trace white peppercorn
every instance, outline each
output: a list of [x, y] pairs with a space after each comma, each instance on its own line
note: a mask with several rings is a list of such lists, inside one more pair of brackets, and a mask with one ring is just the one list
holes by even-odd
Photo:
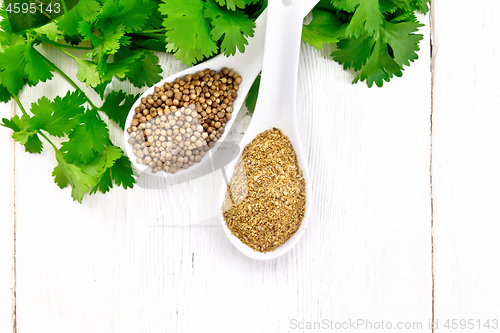
[[226, 122], [230, 120], [233, 109], [233, 102], [237, 95], [238, 85], [241, 81], [241, 77], [228, 68], [224, 68], [219, 72], [208, 69], [176, 79], [171, 83], [166, 82], [154, 88], [154, 93], [142, 98], [139, 106], [134, 109], [135, 113], [131, 125], [127, 130], [130, 136], [127, 142], [133, 146], [133, 154], [137, 156], [136, 162], [140, 164], [149, 165], [153, 172], [163, 171], [173, 173], [180, 169], [187, 168], [200, 161], [214, 142], [221, 138], [226, 126]]

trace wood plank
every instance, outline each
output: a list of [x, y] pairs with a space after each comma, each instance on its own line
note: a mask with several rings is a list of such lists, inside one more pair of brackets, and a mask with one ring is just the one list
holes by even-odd
[[[50, 174], [56, 163], [49, 148], [41, 157], [16, 152], [18, 223], [18, 327], [21, 332], [197, 332], [201, 331], [288, 332], [292, 320], [304, 321], [366, 319], [373, 321], [427, 321], [431, 315], [431, 270], [429, 166], [430, 85], [428, 28], [423, 28], [425, 36], [419, 60], [405, 71], [405, 75], [381, 89], [349, 84], [353, 76], [327, 57], [331, 50], [317, 50], [302, 46], [299, 75], [299, 119], [304, 147], [309, 158], [315, 201], [309, 228], [298, 246], [284, 257], [270, 262], [253, 262], [235, 250], [225, 236], [218, 220], [217, 194], [223, 180], [221, 174], [214, 173], [189, 182], [167, 187], [153, 179], [147, 180], [153, 189], [115, 190], [86, 199], [82, 205], [72, 202], [68, 190], [57, 189]], [[42, 95], [53, 96], [68, 89], [68, 85], [59, 80], [23, 93], [23, 102], [27, 105]], [[74, 77], [77, 68], [51, 48], [43, 50]], [[162, 55], [162, 65], [167, 76], [183, 67], [169, 55]]]
[[[481, 1], [472, 6], [466, 1], [454, 1], [436, 0], [433, 4], [434, 75], [433, 140], [434, 249], [435, 257], [435, 315], [439, 322], [439, 332], [470, 332], [472, 329], [448, 329], [443, 326], [448, 319], [469, 319], [485, 321], [495, 319], [500, 321], [500, 268], [495, 257], [500, 251], [499, 237], [500, 233], [500, 145], [500, 89], [496, 79], [500, 74], [498, 62], [500, 55], [500, 24], [496, 15], [500, 9], [499, 1]], [[479, 331], [478, 322], [474, 322], [472, 331]]]
[[[14, 143], [11, 138], [12, 130], [2, 127], [0, 129], [0, 156], [2, 156], [2, 163], [0, 163], [0, 173], [3, 175], [2, 186], [0, 186], [0, 289], [0, 332], [13, 332], [15, 325], [15, 248], [14, 244], [15, 232], [14, 181]], [[13, 102], [0, 104], [0, 110], [1, 118], [9, 118], [14, 115], [14, 107]]]
[[[421, 30], [425, 36], [421, 44], [420, 59], [404, 72], [403, 78], [394, 80], [380, 89], [359, 85], [351, 86], [352, 74], [343, 70], [329, 60], [322, 60], [320, 55], [328, 56], [330, 49], [318, 54], [310, 50], [304, 54], [301, 73], [303, 85], [299, 85], [299, 90], [304, 92], [303, 106], [308, 112], [299, 113], [304, 127], [304, 144], [310, 155], [311, 173], [315, 182], [313, 186], [318, 204], [305, 237], [297, 249], [300, 274], [307, 274], [308, 278], [299, 278], [298, 302], [304, 306], [289, 312], [300, 318], [313, 319], [320, 317], [348, 319], [364, 318], [369, 320], [402, 321], [409, 320], [426, 323], [431, 315], [430, 198], [429, 187], [430, 107], [429, 32], [427, 26]], [[306, 272], [316, 272], [312, 276]]]

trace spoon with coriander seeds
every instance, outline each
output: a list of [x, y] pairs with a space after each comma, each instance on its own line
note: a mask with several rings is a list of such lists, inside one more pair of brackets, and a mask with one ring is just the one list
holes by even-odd
[[302, 149], [296, 118], [296, 99], [298, 67], [304, 6], [304, 0], [273, 0], [268, 2], [267, 27], [261, 80], [256, 107], [250, 124], [240, 144], [244, 148], [239, 157], [227, 165], [224, 183], [220, 193], [221, 220], [224, 232], [235, 247], [247, 257], [258, 260], [274, 259], [284, 254], [293, 248], [305, 231], [311, 210], [311, 181], [308, 174], [306, 157]]
[[[197, 177], [193, 171], [197, 170], [198, 176], [214, 171], [216, 167], [210, 161], [210, 157], [216, 159], [225, 154], [216, 155], [215, 152], [219, 147], [223, 150], [228, 148], [222, 144], [239, 111], [252, 84], [262, 68], [263, 51], [267, 20], [267, 9], [257, 18], [253, 37], [248, 37], [248, 44], [243, 53], [237, 50], [235, 55], [227, 57], [221, 54], [211, 59], [167, 77], [145, 91], [133, 105], [126, 120], [126, 128], [124, 132], [125, 150], [138, 172], [161, 177], [183, 176], [188, 179]], [[312, 0], [302, 11], [302, 16], [306, 16], [318, 1]]]
[[124, 132], [125, 150], [136, 169], [142, 173], [167, 178], [184, 175], [189, 179], [191, 172], [203, 165], [210, 169], [210, 154], [225, 138], [241, 107], [252, 84], [262, 68], [263, 47], [267, 20], [267, 9], [257, 18], [253, 37], [248, 37], [248, 44], [243, 53], [237, 50], [233, 56], [226, 57], [222, 54], [165, 78], [144, 92], [132, 106], [126, 121], [126, 128]]

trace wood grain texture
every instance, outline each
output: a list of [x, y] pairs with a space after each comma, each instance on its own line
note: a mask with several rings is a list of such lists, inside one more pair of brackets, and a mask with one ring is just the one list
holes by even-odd
[[[255, 262], [238, 253], [226, 238], [218, 220], [217, 194], [223, 180], [220, 172], [169, 187], [154, 178], [144, 179], [145, 188], [137, 187], [133, 190], [114, 189], [108, 194], [85, 198], [82, 205], [72, 202], [69, 189], [59, 190], [50, 175], [56, 162], [49, 147], [38, 157], [16, 150], [17, 270], [17, 312], [19, 332], [215, 332], [289, 332], [291, 320], [306, 321], [364, 319], [375, 321], [428, 321], [432, 313], [429, 167], [430, 129], [430, 70], [429, 29], [425, 26], [418, 61], [406, 70], [403, 78], [395, 79], [382, 89], [350, 84], [354, 74], [345, 71], [328, 57], [331, 50], [318, 50], [302, 45], [299, 74], [298, 118], [312, 178], [315, 202], [308, 230], [296, 248], [283, 257], [269, 262]], [[22, 101], [26, 106], [44, 94], [51, 98], [68, 90], [70, 86], [57, 76], [53, 81], [23, 92]], [[67, 57], [48, 47], [41, 51], [75, 78], [77, 68]], [[160, 55], [165, 76], [184, 68], [169, 55]], [[236, 142], [248, 118], [242, 115], [243, 126], [233, 132]], [[121, 136], [115, 127], [112, 135], [116, 140]]]
[[[500, 23], [496, 15], [500, 10], [500, 3], [496, 1], [479, 1], [472, 6], [466, 1], [435, 0], [433, 4], [434, 44], [433, 64], [434, 68], [433, 147], [434, 238], [435, 264], [435, 314], [440, 326], [439, 332], [470, 332], [470, 329], [447, 329], [443, 327], [447, 319], [473, 319], [477, 320], [498, 319], [500, 324], [500, 269], [497, 256], [500, 251], [500, 113], [500, 88], [496, 80], [500, 73]], [[477, 321], [473, 330], [478, 330]]]
[[[0, 156], [2, 156], [2, 163], [0, 163], [0, 172], [3, 176], [0, 188], [0, 332], [13, 332], [14, 325], [15, 301], [15, 285], [14, 256], [15, 252], [14, 243], [15, 224], [14, 189], [14, 143], [11, 138], [12, 130], [0, 126]], [[1, 105], [0, 114], [0, 118], [10, 118], [14, 113], [14, 109], [13, 102]]]

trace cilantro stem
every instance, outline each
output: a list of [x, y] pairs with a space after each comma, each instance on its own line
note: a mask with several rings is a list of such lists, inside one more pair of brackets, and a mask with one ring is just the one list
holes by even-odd
[[46, 63], [48, 64], [64, 78], [65, 78], [67, 82], [71, 84], [76, 90], [81, 92], [84, 96], [91, 107], [92, 108], [97, 109], [97, 108], [89, 98], [75, 82], [70, 78], [60, 69], [53, 63], [48, 59], [36, 50], [35, 51], [39, 53], [41, 57], [43, 57]]
[[[43, 38], [43, 42], [50, 43], [50, 44], [59, 48], [59, 47], [71, 49], [84, 50], [91, 50], [94, 48], [90, 47], [78, 46], [62, 44], [60, 43], [49, 41], [51, 42], [49, 42], [44, 39]], [[40, 39], [39, 37], [38, 39]]]
[[161, 34], [148, 33], [144, 32], [133, 32], [132, 34], [141, 36], [153, 38], [163, 40], [165, 39], [165, 35]]
[[164, 32], [170, 29], [164, 28], [161, 29], [144, 30], [143, 30], [139, 33], [142, 34], [157, 33]]
[[24, 115], [27, 115], [27, 113], [24, 108], [19, 99], [17, 95], [13, 95], [14, 98], [17, 104], [21, 110]]
[[39, 131], [38, 132], [45, 140], [51, 144], [54, 149], [54, 150], [59, 151], [59, 150], [55, 145], [43, 132]]
[[61, 47], [62, 46], [61, 44], [50, 41], [50, 40], [43, 37], [39, 37], [39, 39], [46, 43], [50, 44], [54, 46], [62, 52], [76, 60], [77, 58], [77, 57], [68, 52]]
[[67, 8], [65, 2], [65, 0], [61, 0], [61, 2], [63, 9], [64, 13], [67, 13]]
[[[47, 142], [52, 145], [55, 150], [59, 150], [55, 145], [44, 133], [39, 130], [35, 131], [42, 136]], [[14, 99], [24, 115], [28, 115], [19, 99], [17, 95], [13, 95]]]

